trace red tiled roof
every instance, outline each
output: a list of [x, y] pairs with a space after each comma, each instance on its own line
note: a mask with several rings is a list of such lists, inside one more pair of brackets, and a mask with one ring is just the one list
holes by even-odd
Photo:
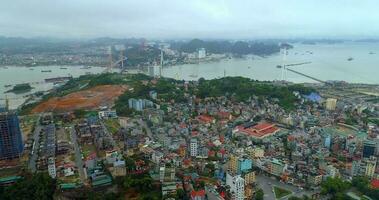
[[371, 187], [374, 189], [379, 189], [379, 179], [373, 179], [371, 182]]
[[216, 114], [221, 118], [229, 119], [228, 118], [230, 117], [230, 113], [228, 112], [221, 111]]
[[91, 153], [90, 156], [89, 154], [85, 160], [86, 160], [86, 161], [95, 159], [97, 157], [96, 152]]
[[275, 128], [275, 124], [265, 123], [261, 123], [249, 128], [245, 128], [242, 126], [238, 126], [237, 129], [240, 132], [242, 132], [250, 136], [257, 137], [261, 138], [267, 135], [272, 134], [278, 131], [280, 129], [276, 127]]
[[212, 123], [214, 119], [214, 118], [208, 115], [201, 115], [196, 118], [201, 122], [206, 123]]
[[182, 128], [187, 128], [187, 125], [185, 123], [181, 123], [180, 126], [180, 128], [184, 129]]
[[193, 198], [197, 196], [205, 197], [203, 196], [205, 196], [205, 190], [202, 190], [198, 191], [192, 190], [191, 193], [191, 197]]
[[191, 136], [195, 136], [198, 135], [198, 131], [192, 131], [191, 134]]

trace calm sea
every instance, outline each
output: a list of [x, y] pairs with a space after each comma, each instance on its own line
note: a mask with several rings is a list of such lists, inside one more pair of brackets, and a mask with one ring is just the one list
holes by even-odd
[[[282, 70], [276, 67], [278, 65], [311, 62], [310, 64], [301, 65], [289, 67], [289, 68], [325, 81], [328, 80], [341, 80], [356, 83], [364, 83], [379, 84], [379, 43], [365, 43], [351, 42], [349, 43], [308, 45], [300, 44], [293, 44], [294, 48], [288, 51], [288, 55], [285, 56], [281, 53], [266, 57], [252, 57], [241, 59], [228, 59], [217, 62], [211, 63], [189, 64], [167, 67], [163, 71], [163, 75], [172, 78], [188, 80], [194, 80], [202, 77], [208, 79], [223, 77], [224, 73], [228, 76], [241, 76], [251, 78], [258, 80], [282, 80]], [[284, 76], [288, 81], [300, 83], [303, 82], [314, 82], [316, 81], [288, 71]], [[351, 61], [347, 60], [352, 57]]]
[[[260, 57], [256, 56], [245, 58], [236, 59], [236, 58], [222, 60], [217, 62], [194, 64], [189, 64], [166, 67], [163, 70], [163, 76], [169, 77], [182, 80], [196, 80], [202, 77], [208, 79], [219, 78], [225, 76], [241, 76], [259, 80], [280, 80], [284, 77], [288, 81], [300, 83], [303, 82], [316, 82], [313, 80], [302, 76], [289, 71], [282, 75], [283, 71], [276, 66], [307, 62], [308, 64], [293, 66], [289, 68], [325, 81], [330, 80], [341, 80], [354, 83], [362, 83], [379, 84], [379, 43], [365, 43], [352, 42], [348, 43], [307, 45], [301, 44], [294, 44], [294, 48], [288, 51], [286, 57], [281, 53], [265, 57]], [[93, 67], [89, 69], [84, 69], [78, 66], [72, 67], [64, 67], [64, 69], [60, 66], [49, 66], [47, 67], [33, 67], [33, 71], [26, 67], [16, 67], [0, 68], [0, 104], [5, 97], [4, 91], [11, 89], [3, 87], [6, 85], [12, 85], [29, 82], [40, 82], [47, 78], [62, 76], [71, 76], [76, 77], [88, 73], [101, 73], [105, 68], [97, 67]], [[24, 100], [23, 96], [27, 94], [17, 95], [8, 92], [7, 96], [11, 99], [12, 108], [20, 105]], [[53, 84], [38, 84], [31, 84], [34, 88], [31, 92], [48, 90], [52, 88]], [[43, 70], [51, 70], [51, 72], [40, 72]]]
[[[11, 108], [15, 108], [23, 103], [25, 99], [24, 96], [33, 92], [40, 91], [45, 91], [50, 89], [54, 87], [54, 83], [44, 83], [44, 79], [49, 78], [66, 76], [70, 76], [77, 77], [84, 74], [89, 73], [98, 73], [102, 72], [105, 68], [97, 67], [85, 68], [78, 66], [38, 66], [36, 67], [0, 67], [0, 104], [3, 104], [6, 96], [9, 98]], [[22, 83], [30, 83], [33, 88], [31, 92], [16, 95], [12, 93], [3, 93], [6, 91], [11, 89], [15, 84], [19, 84]], [[41, 71], [51, 70], [51, 72], [43, 72]], [[9, 87], [5, 87], [5, 85], [13, 85]]]

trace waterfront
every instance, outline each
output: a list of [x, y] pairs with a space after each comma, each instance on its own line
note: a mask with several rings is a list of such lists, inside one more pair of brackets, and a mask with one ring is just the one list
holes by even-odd
[[[280, 80], [282, 76], [282, 70], [276, 67], [277, 65], [310, 62], [309, 64], [288, 67], [295, 70], [322, 80], [341, 80], [353, 83], [362, 83], [379, 84], [379, 80], [377, 77], [377, 63], [379, 63], [379, 43], [363, 43], [351, 42], [348, 43], [307, 45], [301, 44], [293, 44], [294, 48], [288, 51], [288, 55], [284, 59], [282, 54], [277, 54], [265, 57], [249, 56], [246, 58], [238, 58], [226, 59], [219, 61], [196, 64], [188, 64], [164, 67], [163, 72], [163, 76], [177, 79], [192, 80], [196, 80], [202, 77], [206, 79], [219, 78], [225, 76], [242, 76], [258, 80]], [[27, 93], [16, 95], [12, 93], [3, 93], [13, 87], [3, 87], [6, 85], [13, 85], [22, 83], [41, 82], [47, 78], [63, 76], [71, 76], [76, 77], [89, 73], [101, 73], [105, 68], [98, 67], [84, 68], [80, 66], [38, 66], [33, 68], [23, 67], [0, 67], [0, 99], [4, 99], [6, 95], [11, 99], [11, 105], [13, 108], [23, 103], [25, 95], [38, 91], [45, 91], [51, 89], [54, 83], [32, 84], [33, 89]], [[303, 82], [316, 82], [313, 80], [288, 71], [285, 75], [288, 81], [300, 83]], [[51, 70], [51, 72], [41, 72], [41, 71]], [[347, 61], [350, 56], [353, 60]]]
[[[43, 83], [45, 78], [50, 78], [66, 76], [78, 77], [87, 73], [101, 73], [105, 68], [99, 67], [84, 68], [80, 66], [38, 66], [34, 67], [0, 67], [0, 102], [7, 96], [10, 100], [10, 107], [15, 108], [24, 102], [25, 99], [24, 96], [31, 93], [39, 91], [45, 91], [53, 88], [54, 84], [52, 83]], [[30, 85], [34, 88], [29, 92], [21, 94], [5, 93], [8, 90], [12, 89], [13, 86], [22, 83], [35, 83]], [[51, 72], [41, 72], [41, 71], [51, 70]], [[3, 87], [6, 85], [13, 85], [9, 87]]]
[[[325, 81], [330, 80], [341, 80], [353, 83], [362, 83], [379, 84], [379, 80], [377, 77], [379, 58], [379, 43], [368, 43], [351, 42], [347, 43], [307, 45], [303, 44], [293, 44], [294, 48], [289, 51], [283, 62], [283, 54], [277, 54], [265, 57], [258, 57], [239, 59], [233, 58], [211, 63], [189, 64], [173, 66], [164, 68], [163, 75], [169, 77], [187, 80], [194, 80], [202, 77], [206, 79], [218, 78], [224, 76], [224, 71], [226, 76], [242, 76], [259, 80], [280, 80], [282, 76], [281, 69], [277, 69], [277, 65], [310, 62], [309, 64], [294, 66], [290, 68]], [[302, 82], [314, 82], [313, 80], [287, 71], [287, 80], [293, 82], [301, 83]], [[354, 60], [347, 61], [350, 56]]]

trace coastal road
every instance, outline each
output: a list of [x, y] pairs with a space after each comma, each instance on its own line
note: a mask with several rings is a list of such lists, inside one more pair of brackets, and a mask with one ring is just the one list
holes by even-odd
[[277, 186], [293, 192], [292, 195], [289, 195], [286, 199], [291, 196], [302, 197], [304, 195], [306, 195], [310, 197], [315, 192], [303, 190], [299, 190], [299, 188], [295, 186], [283, 183], [275, 179], [273, 179], [267, 176], [261, 175], [263, 174], [258, 174], [256, 177], [256, 181], [259, 188], [261, 188], [264, 192], [264, 199], [270, 200], [274, 200], [275, 198], [273, 191], [273, 186]]
[[71, 126], [70, 129], [70, 133], [71, 141], [74, 147], [75, 155], [75, 159], [76, 165], [78, 168], [80, 178], [83, 184], [86, 183], [86, 179], [83, 166], [83, 162], [81, 153], [79, 145], [77, 141], [77, 134], [75, 129], [74, 126]]
[[31, 154], [29, 160], [28, 165], [28, 169], [30, 169], [32, 173], [36, 172], [36, 163], [38, 156], [39, 145], [40, 133], [41, 129], [42, 131], [42, 127], [40, 124], [40, 120], [41, 116], [39, 115], [37, 120], [35, 129], [33, 135], [33, 140], [32, 155]]

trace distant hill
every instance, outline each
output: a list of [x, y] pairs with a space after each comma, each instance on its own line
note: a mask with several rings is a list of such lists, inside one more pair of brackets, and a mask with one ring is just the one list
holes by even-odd
[[172, 47], [180, 51], [188, 53], [192, 53], [196, 51], [200, 48], [204, 48], [210, 53], [214, 53], [218, 54], [223, 53], [228, 53], [240, 55], [254, 54], [255, 55], [269, 55], [280, 51], [280, 46], [276, 43], [267, 43], [255, 41], [248, 41], [250, 42], [242, 41], [231, 42], [229, 41], [206, 41], [198, 39], [194, 39], [188, 42], [181, 42], [173, 44]]

